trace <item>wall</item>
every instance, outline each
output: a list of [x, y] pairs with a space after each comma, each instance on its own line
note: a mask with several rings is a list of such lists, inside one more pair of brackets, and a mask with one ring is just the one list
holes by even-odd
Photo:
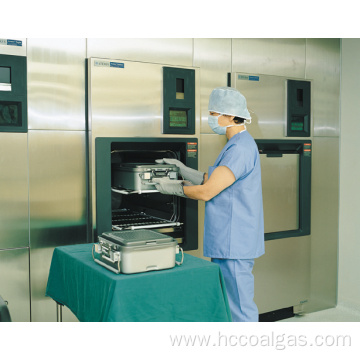
[[338, 303], [353, 307], [360, 308], [360, 268], [359, 255], [360, 251], [359, 230], [360, 198], [359, 184], [360, 174], [360, 160], [356, 150], [359, 141], [360, 127], [360, 110], [359, 105], [360, 83], [359, 61], [360, 55], [360, 39], [343, 39], [341, 49], [342, 60], [341, 67], [341, 102], [340, 171], [340, 206], [339, 229], [339, 260], [338, 283]]

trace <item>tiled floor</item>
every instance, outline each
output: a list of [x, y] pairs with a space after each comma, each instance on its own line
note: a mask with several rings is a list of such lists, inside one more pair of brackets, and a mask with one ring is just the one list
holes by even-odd
[[354, 309], [346, 307], [342, 305], [339, 305], [335, 308], [329, 309], [312, 313], [306, 314], [302, 316], [297, 316], [287, 319], [280, 321], [283, 322], [360, 322], [360, 309]]

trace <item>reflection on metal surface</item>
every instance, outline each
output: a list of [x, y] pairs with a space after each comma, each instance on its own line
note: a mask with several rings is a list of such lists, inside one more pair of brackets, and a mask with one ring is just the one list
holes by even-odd
[[29, 246], [28, 192], [28, 176], [27, 153], [27, 134], [7, 133], [0, 133], [0, 205], [0, 249], [27, 247]]
[[29, 129], [34, 129], [85, 130], [85, 59], [86, 43], [85, 39], [28, 39], [28, 119]]
[[22, 248], [24, 249], [4, 250], [0, 250], [0, 295], [7, 301], [10, 314], [12, 321], [17, 322], [26, 322], [30, 321], [30, 305], [29, 282], [29, 248]]
[[86, 242], [86, 183], [85, 160], [85, 131], [40, 131], [29, 131], [29, 150], [30, 218], [31, 260], [31, 283], [32, 321], [48, 321], [54, 312], [52, 300], [44, 297], [53, 249], [57, 246]]

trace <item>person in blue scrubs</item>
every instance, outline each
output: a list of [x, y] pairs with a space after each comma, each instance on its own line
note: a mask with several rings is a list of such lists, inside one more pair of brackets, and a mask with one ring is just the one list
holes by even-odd
[[229, 303], [233, 321], [250, 322], [258, 321], [258, 310], [254, 300], [254, 278], [252, 272], [254, 264], [254, 259], [264, 254], [264, 227], [260, 161], [257, 145], [246, 129], [246, 123], [251, 123], [251, 117], [248, 110], [245, 97], [236, 89], [229, 87], [222, 87], [212, 90], [209, 101], [209, 124], [213, 131], [220, 135], [226, 135], [228, 141], [216, 160], [213, 166], [209, 167], [208, 174], [187, 167], [179, 161], [174, 159], [162, 159], [163, 162], [177, 165], [183, 178], [189, 182], [169, 180], [165, 178], [156, 180], [156, 187], [162, 193], [188, 197], [193, 199], [206, 201], [205, 208], [204, 239], [204, 256], [209, 257], [220, 266], [225, 281]]

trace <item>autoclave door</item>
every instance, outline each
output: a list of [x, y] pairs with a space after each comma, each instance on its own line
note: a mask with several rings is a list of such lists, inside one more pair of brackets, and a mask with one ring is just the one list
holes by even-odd
[[268, 154], [260, 154], [262, 177], [264, 216], [264, 221], [265, 233], [271, 233], [285, 231], [295, 230], [299, 228], [299, 154], [282, 154], [279, 156], [272, 156]]

